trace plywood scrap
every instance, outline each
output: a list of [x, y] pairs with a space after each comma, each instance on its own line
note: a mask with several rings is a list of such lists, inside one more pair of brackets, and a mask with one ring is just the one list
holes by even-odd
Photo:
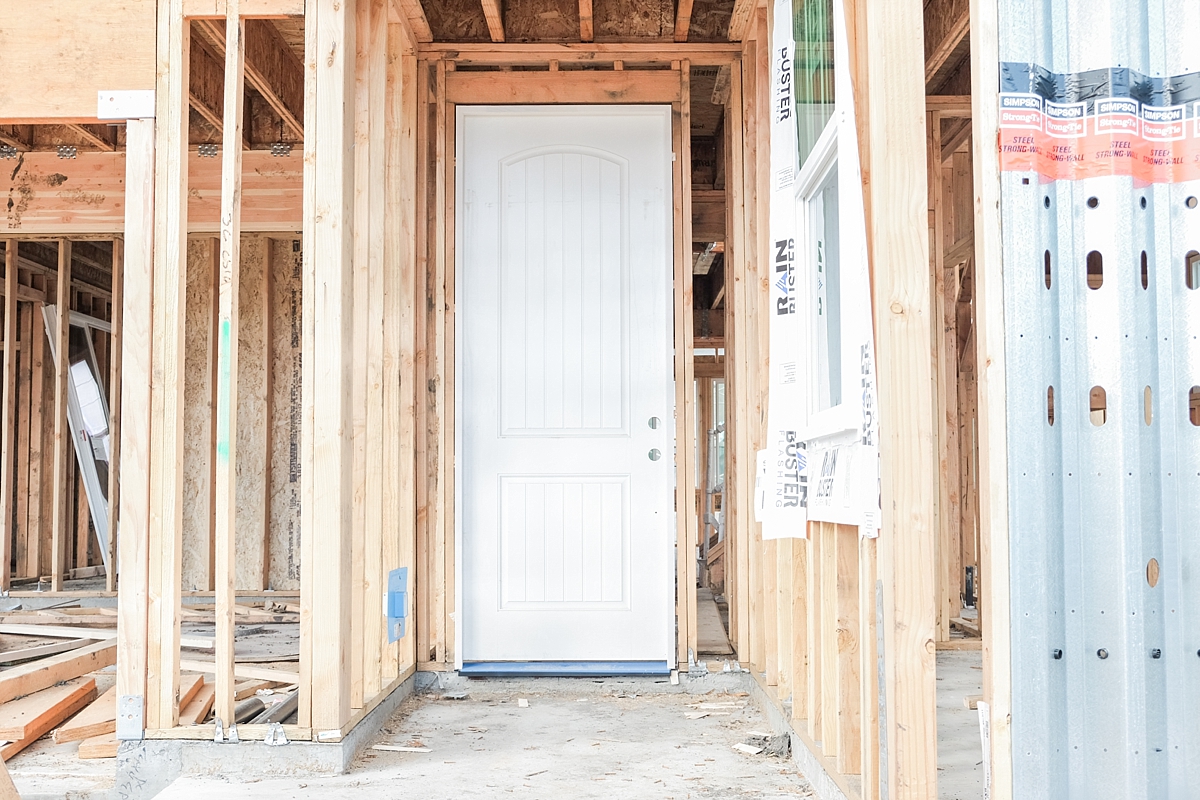
[[[119, 743], [114, 734], [107, 734], [87, 739], [79, 744], [78, 755], [79, 759], [94, 759], [117, 758]], [[4, 797], [0, 793], [0, 800]]]
[[15, 667], [0, 674], [0, 704], [81, 676], [116, 663], [116, 643], [113, 639], [89, 645], [72, 651]]
[[54, 731], [53, 739], [58, 744], [74, 741], [79, 741], [115, 732], [117, 690], [114, 685], [75, 717]]

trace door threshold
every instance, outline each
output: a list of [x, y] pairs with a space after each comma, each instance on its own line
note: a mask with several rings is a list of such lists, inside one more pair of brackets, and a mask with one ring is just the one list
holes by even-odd
[[471, 677], [555, 677], [650, 676], [669, 675], [672, 669], [667, 661], [476, 661], [464, 662], [458, 673]]

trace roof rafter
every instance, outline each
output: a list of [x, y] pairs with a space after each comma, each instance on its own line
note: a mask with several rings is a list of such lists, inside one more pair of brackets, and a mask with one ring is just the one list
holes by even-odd
[[392, 7], [398, 14], [400, 18], [406, 21], [418, 43], [428, 43], [433, 42], [433, 34], [422, 6], [420, 0], [392, 0]]
[[[245, 72], [246, 84], [258, 92], [296, 136], [303, 137], [303, 112], [304, 78], [303, 65], [271, 22], [258, 19], [247, 19], [245, 27]], [[203, 30], [214, 53], [223, 61], [225, 54], [225, 41], [223, 25], [218, 20], [200, 20], [195, 23]]]
[[757, 5], [756, 0], [736, 0], [734, 6], [730, 20], [729, 35], [729, 41], [742, 41], [745, 37], [749, 26], [753, 18], [755, 9]]
[[580, 38], [582, 42], [592, 42], [594, 38], [593, 0], [579, 0]]
[[502, 13], [501, 11], [500, 0], [481, 0], [483, 10], [487, 23], [490, 35], [493, 42], [500, 43], [505, 41], [505, 33]]
[[688, 39], [693, 8], [693, 0], [678, 0], [677, 12], [675, 24], [674, 38], [676, 42], [686, 42]]
[[107, 135], [109, 131], [108, 126], [89, 124], [69, 124], [65, 126], [74, 133], [79, 136], [89, 144], [101, 150], [110, 152], [115, 151], [115, 136], [111, 140]]

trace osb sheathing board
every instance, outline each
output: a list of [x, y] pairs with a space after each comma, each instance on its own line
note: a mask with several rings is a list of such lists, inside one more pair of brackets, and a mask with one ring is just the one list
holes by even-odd
[[[123, 233], [126, 153], [80, 152], [75, 159], [65, 160], [50, 152], [21, 153], [15, 161], [0, 161], [0, 228], [30, 234], [68, 234]], [[296, 231], [302, 227], [303, 154], [297, 149], [287, 157], [276, 157], [265, 151], [248, 151], [243, 154], [243, 212], [242, 227], [244, 231]], [[193, 232], [218, 232], [221, 182], [221, 160], [189, 153], [189, 230]]]
[[669, 38], [674, 36], [675, 0], [594, 0], [593, 13], [595, 40], [600, 41], [607, 39]]
[[241, 589], [263, 589], [267, 522], [267, 448], [268, 326], [266, 300], [269, 239], [259, 236], [243, 236], [239, 289], [238, 416], [237, 437], [236, 546], [236, 588]]
[[300, 577], [300, 430], [302, 389], [301, 384], [301, 291], [302, 283], [300, 242], [292, 239], [272, 239], [271, 244], [273, 255], [273, 285], [270, 299], [272, 326], [271, 368], [272, 372], [270, 502], [271, 533], [268, 570], [269, 586], [277, 590], [298, 590]]
[[213, 423], [212, 349], [213, 345], [214, 307], [213, 238], [189, 238], [185, 314], [185, 372], [183, 504], [183, 555], [182, 588], [189, 591], [211, 589], [211, 530]]
[[[276, 240], [260, 235], [244, 235], [239, 280], [239, 328], [236, 545], [236, 586], [238, 590], [297, 589], [299, 585], [299, 482], [298, 465], [299, 435], [299, 270], [291, 239]], [[212, 335], [215, 294], [211, 237], [189, 238], [188, 261], [185, 375], [185, 436], [183, 589], [204, 591], [210, 587], [213, 385]], [[268, 282], [268, 266], [274, 272]]]
[[530, 41], [579, 41], [580, 36], [578, 0], [509, 0], [504, 7], [504, 19], [506, 39], [513, 42]]
[[485, 42], [491, 39], [481, 4], [476, 0], [423, 0], [423, 7], [435, 41], [474, 42]]
[[0, 118], [14, 120], [95, 119], [98, 92], [113, 90], [151, 90], [155, 88], [156, 0], [100, 0], [94, 3], [77, 0], [38, 0], [34, 2], [5, 1], [0, 12], [0, 90]]

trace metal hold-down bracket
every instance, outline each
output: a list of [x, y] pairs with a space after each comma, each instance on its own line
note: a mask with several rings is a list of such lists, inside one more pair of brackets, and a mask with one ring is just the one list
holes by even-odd
[[270, 723], [267, 728], [266, 736], [263, 741], [267, 746], [283, 746], [289, 743], [281, 723]]
[[231, 724], [227, 731], [223, 728], [223, 721], [219, 718], [215, 718], [214, 743], [239, 743], [236, 724]]

